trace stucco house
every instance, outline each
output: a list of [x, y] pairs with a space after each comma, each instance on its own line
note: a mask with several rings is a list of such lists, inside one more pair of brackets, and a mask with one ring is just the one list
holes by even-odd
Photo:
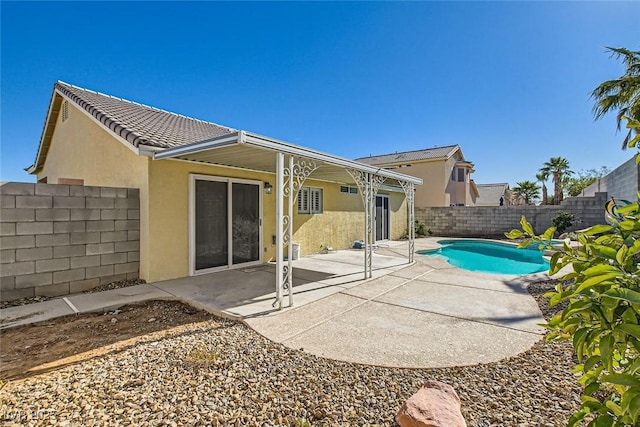
[[[58, 81], [54, 86], [35, 162], [27, 169], [39, 182], [134, 188], [140, 189], [140, 277], [148, 281], [163, 280], [276, 261], [278, 271], [291, 271], [292, 242], [299, 244], [302, 255], [321, 252], [328, 246], [338, 249], [351, 247], [354, 240], [398, 239], [408, 231], [412, 239], [414, 185], [420, 185], [422, 180], [389, 170], [385, 170], [252, 133], [222, 126], [81, 88]], [[290, 282], [290, 274], [277, 275], [278, 289]], [[365, 276], [371, 274], [370, 251], [365, 251]], [[384, 200], [380, 209], [373, 209], [377, 200]]]
[[356, 161], [370, 165], [396, 171], [419, 178], [429, 184], [416, 188], [415, 207], [422, 207], [475, 206], [478, 195], [477, 189], [471, 175], [474, 171], [472, 162], [466, 160], [459, 145], [447, 146], [358, 158]]
[[513, 204], [511, 191], [508, 183], [496, 183], [494, 184], [476, 184], [479, 195], [476, 200], [476, 206], [500, 206], [500, 199], [503, 199], [503, 205], [505, 206]]

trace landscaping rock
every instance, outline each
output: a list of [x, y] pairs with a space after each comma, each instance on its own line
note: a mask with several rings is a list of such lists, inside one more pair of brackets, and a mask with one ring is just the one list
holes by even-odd
[[437, 381], [427, 381], [421, 388], [404, 403], [396, 416], [396, 420], [401, 427], [466, 427], [466, 423], [461, 412], [461, 402], [453, 387], [447, 384]]

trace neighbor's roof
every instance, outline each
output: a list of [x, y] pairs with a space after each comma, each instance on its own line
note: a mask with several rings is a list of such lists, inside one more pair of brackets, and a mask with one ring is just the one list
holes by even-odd
[[237, 130], [189, 117], [108, 95], [75, 86], [58, 80], [54, 85], [52, 97], [43, 130], [35, 162], [28, 170], [32, 173], [41, 168], [44, 163], [53, 135], [54, 128], [64, 100], [71, 102], [91, 116], [97, 121], [134, 147], [141, 145], [151, 146], [159, 148], [168, 148], [230, 134]]
[[461, 149], [459, 145], [452, 145], [450, 146], [438, 147], [434, 148], [417, 150], [412, 151], [400, 152], [359, 158], [354, 160], [359, 162], [371, 165], [381, 165], [402, 163], [415, 161], [428, 160], [447, 159], [457, 151]]
[[496, 183], [494, 184], [476, 184], [478, 192], [478, 196], [476, 200], [476, 205], [480, 206], [485, 205], [499, 205], [500, 197], [504, 196], [509, 187], [508, 183]]

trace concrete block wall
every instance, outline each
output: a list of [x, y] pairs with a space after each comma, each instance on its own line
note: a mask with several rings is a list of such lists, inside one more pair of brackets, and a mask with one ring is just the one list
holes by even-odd
[[567, 231], [573, 231], [604, 223], [604, 209], [607, 198], [607, 193], [598, 193], [593, 197], [583, 197], [567, 198], [558, 206], [507, 206], [441, 207], [415, 208], [416, 220], [423, 222], [434, 235], [440, 236], [463, 237], [504, 237], [504, 233], [514, 229], [521, 229], [520, 219], [524, 215], [538, 234], [544, 232], [547, 228], [552, 226], [552, 219], [562, 210], [570, 212], [575, 216], [574, 224]]
[[637, 201], [637, 194], [640, 189], [640, 180], [639, 167], [636, 163], [636, 156], [634, 156], [608, 174], [584, 189], [580, 196], [587, 197], [593, 196], [598, 192], [607, 192], [609, 197], [614, 197], [617, 199], [624, 199], [633, 202]]
[[0, 300], [4, 301], [33, 296], [56, 296], [81, 292], [106, 283], [139, 277], [139, 189], [31, 183], [1, 182], [0, 187]]

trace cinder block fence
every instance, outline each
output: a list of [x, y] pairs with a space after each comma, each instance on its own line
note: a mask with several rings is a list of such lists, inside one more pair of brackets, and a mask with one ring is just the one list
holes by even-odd
[[506, 206], [440, 207], [416, 208], [416, 220], [424, 223], [429, 230], [436, 236], [456, 237], [481, 237], [504, 238], [504, 233], [514, 229], [521, 229], [520, 220], [523, 214], [533, 227], [536, 233], [541, 233], [552, 226], [552, 221], [559, 211], [568, 211], [574, 215], [574, 223], [567, 231], [573, 231], [604, 223], [605, 204], [607, 200], [607, 193], [600, 192], [591, 197], [574, 197], [565, 199], [561, 205], [533, 206]]
[[139, 189], [31, 183], [1, 182], [0, 187], [0, 301], [40, 295], [53, 296], [81, 292], [103, 284], [126, 279], [139, 278]]

